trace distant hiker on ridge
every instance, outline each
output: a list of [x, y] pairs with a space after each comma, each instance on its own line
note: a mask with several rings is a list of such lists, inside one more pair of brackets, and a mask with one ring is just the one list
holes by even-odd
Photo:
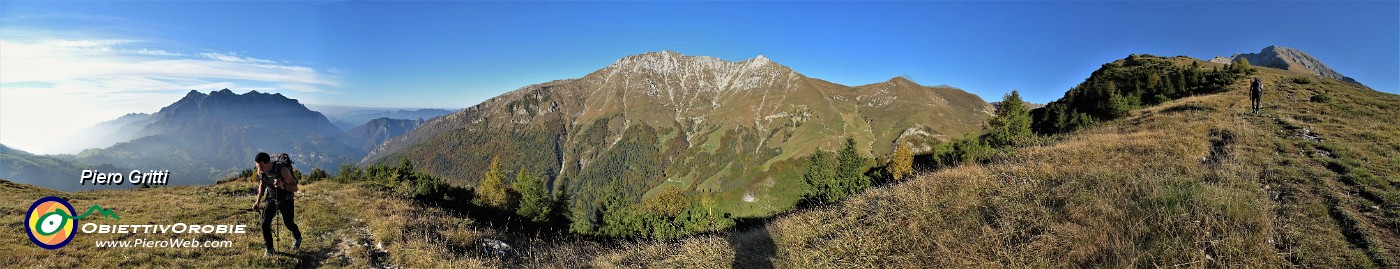
[[1263, 89], [1259, 78], [1254, 78], [1251, 84], [1250, 96], [1252, 105], [1251, 107], [1254, 114], [1257, 114], [1261, 108], [1262, 97], [1262, 93]]
[[272, 158], [268, 153], [260, 152], [255, 157], [255, 163], [259, 180], [258, 197], [252, 208], [257, 211], [265, 196], [268, 203], [262, 208], [261, 227], [267, 255], [275, 254], [273, 245], [272, 222], [273, 217], [280, 211], [285, 225], [292, 234], [295, 240], [292, 249], [295, 250], [299, 249], [302, 239], [299, 229], [294, 220], [294, 193], [298, 190], [297, 181], [292, 172], [291, 161], [288, 155], [284, 153]]

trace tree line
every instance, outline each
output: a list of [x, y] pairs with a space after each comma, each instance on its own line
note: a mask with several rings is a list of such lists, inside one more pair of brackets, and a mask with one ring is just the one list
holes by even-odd
[[1131, 55], [1124, 60], [1105, 64], [1082, 83], [1072, 88], [1061, 98], [1048, 104], [1042, 108], [1032, 111], [1033, 127], [1036, 132], [1044, 134], [1064, 133], [1124, 116], [1130, 111], [1189, 96], [1222, 92], [1229, 85], [1256, 71], [1243, 57], [1237, 59], [1223, 68], [1215, 67], [1205, 71], [1194, 59], [1188, 67], [1175, 64], [1170, 59], [1149, 55]]

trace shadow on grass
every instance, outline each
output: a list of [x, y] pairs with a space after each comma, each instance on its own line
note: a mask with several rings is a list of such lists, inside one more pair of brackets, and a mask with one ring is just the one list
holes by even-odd
[[730, 234], [728, 238], [728, 243], [735, 253], [731, 268], [760, 268], [764, 269], [773, 268], [772, 258], [776, 256], [777, 247], [768, 228], [767, 219], [742, 219], [736, 227], [741, 227]]

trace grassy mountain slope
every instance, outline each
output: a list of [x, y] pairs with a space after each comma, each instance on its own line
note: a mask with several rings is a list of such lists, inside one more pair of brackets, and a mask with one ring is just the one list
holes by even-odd
[[1393, 120], [1400, 117], [1400, 96], [1377, 92], [1337, 80], [1274, 69], [1259, 68], [1266, 89], [1264, 113], [1248, 114], [1247, 80], [1230, 85], [1224, 93], [1186, 98], [1131, 112], [1126, 117], [1075, 132], [1052, 144], [1020, 149], [1015, 156], [923, 174], [904, 183], [873, 189], [839, 204], [786, 215], [753, 229], [687, 239], [680, 242], [642, 244], [599, 258], [598, 263], [613, 266], [709, 267], [774, 265], [778, 267], [969, 267], [992, 266], [1033, 267], [1156, 267], [1179, 266], [1202, 267], [1395, 267], [1400, 255], [1400, 131]]
[[660, 188], [679, 187], [691, 196], [706, 193], [717, 195], [725, 211], [740, 216], [763, 216], [789, 208], [798, 201], [800, 180], [796, 166], [800, 158], [819, 149], [836, 150], [848, 135], [856, 138], [859, 150], [866, 156], [887, 156], [894, 148], [895, 139], [925, 143], [937, 142], [978, 130], [992, 110], [982, 99], [957, 89], [922, 86], [901, 78], [865, 86], [849, 87], [807, 77], [762, 57], [732, 63], [711, 57], [684, 56], [670, 51], [629, 56], [584, 77], [526, 86], [458, 112], [432, 120], [412, 132], [386, 141], [364, 159], [363, 163], [394, 163], [405, 157], [434, 175], [467, 186], [474, 186], [492, 159], [498, 157], [512, 175], [521, 168], [549, 176], [552, 190], [565, 190], [586, 207], [602, 199], [610, 183], [619, 182], [626, 199], [637, 203]]

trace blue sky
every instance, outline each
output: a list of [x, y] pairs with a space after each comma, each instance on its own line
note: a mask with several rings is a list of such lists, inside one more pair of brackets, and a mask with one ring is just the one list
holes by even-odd
[[[922, 84], [960, 87], [991, 101], [1016, 88], [1031, 102], [1044, 103], [1059, 97], [1102, 64], [1136, 53], [1203, 58], [1258, 51], [1268, 45], [1288, 46], [1307, 52], [1336, 70], [1381, 91], [1396, 93], [1400, 84], [1400, 2], [898, 2], [236, 2], [0, 2], [0, 139], [0, 143], [38, 152], [72, 132], [130, 112], [153, 112], [191, 90], [208, 91], [224, 88], [280, 92], [305, 103], [373, 107], [462, 108], [525, 85], [582, 76], [627, 55], [666, 50], [738, 61], [762, 54], [805, 75], [847, 85], [862, 85], [905, 75]], [[48, 112], [73, 119], [59, 123], [22, 115]]]

